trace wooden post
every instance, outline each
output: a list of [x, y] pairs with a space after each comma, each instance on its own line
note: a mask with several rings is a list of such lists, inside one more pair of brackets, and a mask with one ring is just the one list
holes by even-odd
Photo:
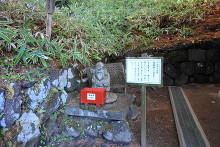
[[47, 19], [46, 30], [46, 34], [49, 42], [51, 39], [52, 25], [52, 14], [47, 13]]
[[51, 40], [52, 24], [52, 14], [47, 13], [47, 17], [46, 30], [46, 34], [49, 41]]
[[146, 86], [144, 85], [143, 84], [142, 89], [141, 93], [142, 95], [141, 99], [142, 97], [141, 104], [141, 116], [142, 114], [141, 121], [141, 147], [145, 147], [147, 146], [146, 139], [146, 126], [147, 120], [146, 122], [147, 118], [147, 106], [146, 108], [147, 100], [147, 93]]
[[52, 25], [52, 15], [55, 9], [55, 0], [47, 0], [47, 13], [46, 28], [46, 34], [49, 42], [51, 39]]

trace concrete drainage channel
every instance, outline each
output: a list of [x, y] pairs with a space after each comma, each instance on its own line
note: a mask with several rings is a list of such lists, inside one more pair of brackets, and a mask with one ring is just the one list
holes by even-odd
[[210, 147], [210, 144], [199, 122], [197, 117], [190, 104], [188, 99], [183, 90], [181, 87], [170, 86], [169, 89], [170, 98], [172, 105], [173, 112], [175, 119], [176, 126], [178, 134], [179, 142], [181, 147], [195, 146], [202, 147]]

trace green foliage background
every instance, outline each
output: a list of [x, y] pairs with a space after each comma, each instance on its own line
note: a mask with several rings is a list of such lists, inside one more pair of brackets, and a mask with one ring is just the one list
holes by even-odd
[[20, 1], [9, 0], [9, 3], [0, 6], [1, 14], [0, 21], [0, 64], [5, 64], [5, 57], [12, 66], [20, 64], [28, 65], [33, 64], [46, 67], [48, 66], [48, 61], [53, 60], [59, 65], [65, 66], [72, 62], [79, 62], [84, 65], [87, 65], [94, 61], [100, 60], [109, 55], [123, 55], [126, 51], [134, 49], [145, 49], [150, 48], [149, 44], [155, 40], [160, 35], [165, 33], [170, 34], [178, 34], [184, 36], [190, 36], [192, 32], [190, 26], [195, 23], [203, 17], [205, 9], [210, 7], [214, 4], [215, 0], [67, 0], [68, 7], [56, 8], [53, 18], [53, 24], [52, 41], [49, 43], [45, 37], [45, 29], [46, 11], [45, 0], [18, 0]]

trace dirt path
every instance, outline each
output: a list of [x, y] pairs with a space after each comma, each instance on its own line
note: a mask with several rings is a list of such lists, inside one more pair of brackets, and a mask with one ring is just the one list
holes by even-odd
[[157, 41], [153, 42], [151, 45], [157, 48], [166, 47], [177, 46], [175, 45], [182, 44], [197, 43], [203, 41], [205, 41], [213, 39], [220, 38], [220, 1], [218, 1], [212, 10], [207, 10], [207, 13], [203, 20], [199, 21], [193, 28], [192, 36], [188, 37], [184, 37], [176, 35], [168, 35], [164, 34], [159, 37]]
[[[148, 146], [153, 147], [179, 147], [178, 138], [174, 119], [168, 91], [166, 87], [162, 88], [157, 88], [153, 90], [150, 90], [150, 95], [148, 99], [147, 106], [147, 140]], [[219, 115], [220, 109], [220, 97], [218, 97], [218, 91], [220, 91], [220, 84], [216, 85], [212, 84], [190, 84], [192, 85], [187, 85], [183, 87], [184, 91], [187, 96], [198, 119], [212, 147], [220, 147], [220, 119]], [[131, 127], [134, 134], [134, 142], [139, 145], [140, 142], [141, 122], [141, 118], [140, 114], [136, 120], [130, 122]], [[140, 106], [141, 103], [140, 100], [140, 89], [135, 96], [137, 96], [136, 100], [136, 104]], [[139, 108], [140, 113], [140, 107]]]
[[220, 109], [220, 97], [218, 97], [218, 91], [220, 91], [220, 85], [188, 85], [184, 87], [184, 91], [186, 94], [194, 111], [195, 112], [202, 127], [212, 147], [219, 147], [220, 145], [220, 119], [219, 115]]
[[[147, 143], [149, 147], [179, 147], [179, 145], [176, 131], [175, 122], [173, 116], [171, 105], [170, 103], [168, 91], [166, 87], [162, 88], [158, 88], [149, 91], [149, 97], [147, 103]], [[132, 130], [134, 134], [135, 142], [140, 143], [140, 138], [141, 138], [140, 134], [141, 130], [141, 115], [139, 115], [137, 119], [134, 121], [130, 121], [130, 123]], [[140, 106], [140, 93], [136, 95], [137, 97], [136, 104]], [[139, 107], [139, 111], [140, 113], [140, 109]]]

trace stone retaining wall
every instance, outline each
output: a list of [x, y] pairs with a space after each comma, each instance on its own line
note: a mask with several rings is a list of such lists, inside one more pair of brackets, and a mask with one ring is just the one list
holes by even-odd
[[[130, 144], [132, 140], [132, 133], [127, 122], [127, 118], [135, 119], [138, 113], [137, 113], [135, 108], [132, 104], [134, 97], [133, 95], [118, 94], [117, 102], [107, 104], [97, 109], [94, 105], [84, 105], [80, 103], [79, 95], [79, 91], [88, 84], [87, 80], [80, 78], [80, 72], [77, 64], [62, 69], [44, 70], [45, 76], [37, 81], [18, 81], [11, 83], [8, 81], [4, 81], [4, 85], [0, 85], [0, 146], [8, 146], [8, 142], [10, 142], [11, 146], [24, 146], [29, 147], [36, 146], [75, 146], [76, 142], [80, 146], [83, 144], [88, 144], [84, 141], [92, 139], [92, 140], [99, 139], [104, 143], [108, 141], [115, 145], [113, 146], [118, 146], [118, 144]], [[9, 138], [7, 134], [13, 134], [13, 136]]]
[[[141, 56], [160, 56], [164, 57], [164, 85], [181, 85], [189, 83], [219, 83], [220, 81], [220, 39], [215, 39], [217, 40], [213, 40], [205, 42], [194, 44], [185, 45], [172, 47], [170, 48], [156, 49], [148, 50], [143, 53], [135, 53], [136, 55]], [[130, 52], [127, 56], [132, 56]]]

